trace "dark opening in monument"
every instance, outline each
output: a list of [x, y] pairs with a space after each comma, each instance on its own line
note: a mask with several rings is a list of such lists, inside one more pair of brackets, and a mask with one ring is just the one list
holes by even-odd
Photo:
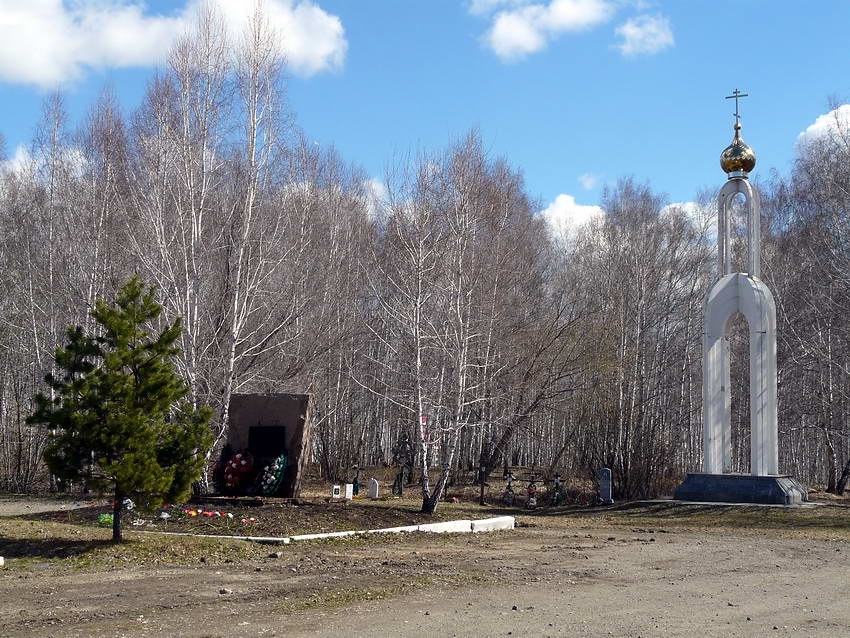
[[743, 314], [737, 312], [730, 316], [728, 337], [730, 354], [730, 365], [731, 443], [732, 449], [731, 466], [724, 468], [724, 472], [737, 473], [750, 473], [750, 441], [751, 437], [750, 400], [750, 344], [749, 325]]
[[285, 442], [286, 438], [286, 428], [282, 426], [271, 426], [257, 425], [249, 428], [249, 443], [248, 448], [254, 458], [260, 460], [264, 458], [271, 460], [283, 454], [287, 453]]

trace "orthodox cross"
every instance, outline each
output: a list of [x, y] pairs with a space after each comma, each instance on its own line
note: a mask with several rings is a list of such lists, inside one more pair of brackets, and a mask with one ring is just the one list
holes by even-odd
[[736, 124], [739, 123], [740, 118], [739, 109], [739, 98], [748, 97], [748, 94], [742, 93], [736, 88], [733, 92], [733, 95], [727, 96], [726, 95], [725, 99], [735, 99], [736, 110], [734, 114], [736, 118]]

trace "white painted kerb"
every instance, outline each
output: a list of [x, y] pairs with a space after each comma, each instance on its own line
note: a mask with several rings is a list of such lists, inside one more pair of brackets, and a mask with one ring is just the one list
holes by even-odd
[[171, 535], [194, 537], [244, 540], [262, 543], [277, 543], [288, 544], [293, 541], [314, 540], [380, 533], [408, 533], [415, 532], [438, 533], [473, 533], [515, 529], [515, 518], [511, 516], [502, 516], [488, 519], [449, 521], [445, 522], [367, 530], [359, 530], [309, 534], [286, 537], [225, 536], [221, 535], [198, 534], [145, 530], [137, 530], [141, 533]]
[[489, 519], [477, 520], [472, 520], [472, 532], [475, 533], [502, 530], [511, 530], [515, 528], [515, 518], [511, 516], [502, 516]]

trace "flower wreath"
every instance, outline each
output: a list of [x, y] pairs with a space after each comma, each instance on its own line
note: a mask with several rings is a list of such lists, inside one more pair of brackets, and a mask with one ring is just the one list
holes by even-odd
[[253, 459], [249, 452], [244, 451], [236, 454], [225, 464], [224, 473], [224, 477], [227, 487], [232, 489], [237, 487], [240, 483], [243, 475], [251, 471], [253, 464]]
[[273, 463], [265, 468], [260, 485], [260, 490], [263, 495], [270, 496], [275, 496], [280, 488], [282, 483], [287, 463], [287, 458], [286, 454], [281, 454]]

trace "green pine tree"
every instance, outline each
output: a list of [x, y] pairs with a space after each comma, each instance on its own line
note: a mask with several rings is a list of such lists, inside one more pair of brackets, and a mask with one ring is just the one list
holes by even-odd
[[211, 443], [211, 434], [207, 425], [212, 413], [206, 406], [196, 410], [186, 398], [189, 388], [173, 370], [171, 359], [180, 350], [174, 345], [182, 330], [180, 318], [153, 337], [145, 329], [161, 315], [162, 307], [154, 301], [154, 292], [134, 276], [117, 294], [113, 303], [98, 300], [91, 314], [99, 326], [97, 335], [87, 335], [81, 327], [68, 327], [68, 344], [56, 351], [56, 374], [47, 375], [46, 381], [53, 390], [54, 399], [39, 393], [35, 398], [36, 409], [29, 422], [46, 425], [52, 431], [44, 457], [50, 471], [59, 478], [75, 481], [84, 480], [90, 485], [114, 490], [113, 540], [121, 540], [122, 501], [129, 496], [143, 504], [184, 499], [203, 468], [205, 450]]

